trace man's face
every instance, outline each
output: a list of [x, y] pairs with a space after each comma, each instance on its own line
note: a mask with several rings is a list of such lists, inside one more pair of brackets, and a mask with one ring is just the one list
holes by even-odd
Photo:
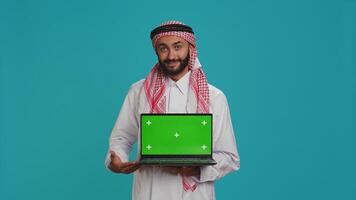
[[174, 76], [181, 74], [184, 71], [188, 71], [187, 66], [188, 66], [189, 58], [189, 50], [190, 46], [188, 42], [185, 40], [179, 37], [175, 36], [164, 36], [160, 38], [159, 38], [157, 42], [156, 52], [159, 60], [160, 66], [162, 69], [167, 75]]

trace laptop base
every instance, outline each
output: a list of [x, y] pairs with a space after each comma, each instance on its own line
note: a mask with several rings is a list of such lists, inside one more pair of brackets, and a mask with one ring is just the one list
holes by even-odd
[[215, 160], [211, 159], [189, 159], [169, 158], [161, 158], [157, 159], [149, 158], [142, 158], [139, 163], [142, 165], [150, 165], [169, 166], [200, 166], [213, 165], [217, 164]]

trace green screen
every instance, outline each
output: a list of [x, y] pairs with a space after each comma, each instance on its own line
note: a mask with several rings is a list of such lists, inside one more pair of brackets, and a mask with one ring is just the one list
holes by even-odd
[[142, 115], [141, 122], [141, 129], [142, 139], [141, 143], [142, 155], [167, 155], [171, 154], [176, 155], [204, 155], [211, 154], [211, 141], [212, 115], [189, 115], [179, 114], [175, 115], [169, 114], [167, 115]]

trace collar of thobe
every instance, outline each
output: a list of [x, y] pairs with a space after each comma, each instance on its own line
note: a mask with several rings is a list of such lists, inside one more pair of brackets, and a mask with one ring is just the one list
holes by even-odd
[[168, 85], [172, 87], [172, 86], [176, 85], [180, 92], [184, 95], [186, 95], [188, 91], [189, 87], [189, 78], [191, 73], [190, 69], [184, 76], [177, 81], [176, 82], [170, 78], [168, 78]]

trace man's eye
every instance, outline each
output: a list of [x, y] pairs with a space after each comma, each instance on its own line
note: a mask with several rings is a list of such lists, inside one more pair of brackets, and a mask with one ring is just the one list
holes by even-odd
[[176, 51], [177, 50], [181, 48], [181, 47], [182, 46], [178, 45], [176, 46], [175, 47]]
[[166, 51], [168, 49], [165, 47], [161, 47], [160, 50], [162, 52]]

